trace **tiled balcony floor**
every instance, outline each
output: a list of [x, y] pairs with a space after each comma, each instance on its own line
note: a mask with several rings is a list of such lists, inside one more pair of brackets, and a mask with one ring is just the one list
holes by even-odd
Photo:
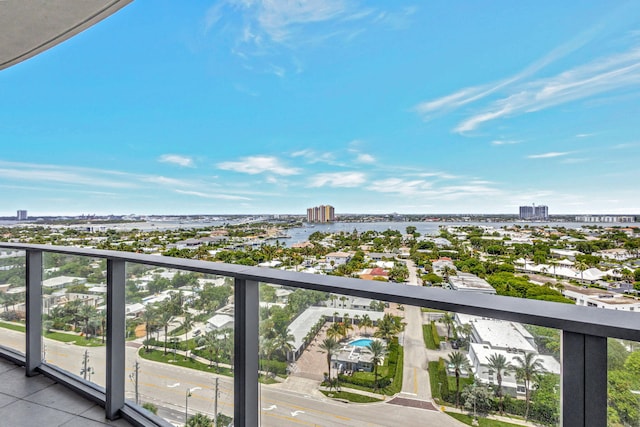
[[26, 377], [24, 368], [16, 365], [0, 357], [0, 426], [35, 426], [40, 427], [59, 426], [72, 427], [131, 426], [125, 420], [110, 421], [106, 419], [104, 409], [100, 406], [76, 394], [65, 387], [42, 375], [31, 377]]

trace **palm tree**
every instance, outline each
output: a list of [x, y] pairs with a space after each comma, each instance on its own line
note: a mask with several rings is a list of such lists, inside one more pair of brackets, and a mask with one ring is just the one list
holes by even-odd
[[364, 314], [361, 322], [362, 327], [364, 327], [365, 331], [365, 335], [367, 335], [367, 328], [373, 326], [373, 323], [369, 315], [368, 314]]
[[331, 360], [332, 356], [338, 349], [340, 347], [338, 342], [332, 337], [329, 337], [324, 339], [322, 343], [319, 346], [320, 349], [327, 353], [328, 377], [331, 378]]
[[383, 360], [386, 353], [386, 347], [382, 343], [382, 342], [378, 340], [374, 340], [366, 347], [372, 354], [371, 360], [373, 365], [374, 371], [374, 377], [375, 389], [378, 390], [378, 380], [377, 376], [378, 370], [378, 366]]
[[354, 325], [356, 325], [358, 329], [358, 334], [360, 331], [360, 316], [359, 314], [355, 314], [353, 319], [354, 323]]
[[[184, 330], [185, 338], [185, 351], [188, 351], [188, 333], [193, 326], [194, 326], [194, 322], [192, 318], [190, 313], [185, 313], [185, 314], [183, 322], [182, 321], [181, 326]], [[186, 352], [185, 355], [186, 356]]]
[[164, 353], [166, 356], [167, 352], [167, 342], [168, 328], [173, 318], [173, 317], [170, 312], [166, 311], [162, 311], [158, 319], [158, 325], [164, 329]]
[[210, 367], [214, 366], [213, 365], [214, 357], [215, 355], [216, 371], [218, 368], [219, 359], [218, 355], [220, 346], [219, 345], [219, 340], [217, 336], [217, 331], [210, 331], [201, 336], [197, 340], [197, 346], [204, 346], [209, 356]]
[[520, 366], [515, 366], [516, 378], [520, 379], [524, 381], [525, 389], [526, 406], [525, 415], [525, 420], [527, 419], [530, 405], [530, 386], [533, 378], [544, 369], [541, 360], [535, 357], [535, 353], [524, 353], [524, 357], [519, 356], [515, 356], [514, 359], [518, 364]]
[[488, 357], [489, 364], [488, 362], [488, 368], [496, 373], [497, 385], [496, 393], [498, 397], [499, 401], [499, 411], [502, 416], [503, 410], [503, 404], [502, 381], [502, 375], [510, 371], [513, 367], [510, 362], [508, 362], [505, 356], [501, 354], [495, 353]]
[[326, 335], [331, 338], [336, 339], [342, 336], [343, 334], [343, 325], [340, 323], [332, 323], [332, 324], [327, 330]]
[[447, 265], [445, 265], [442, 269], [441, 271], [446, 282], [447, 281], [448, 282], [450, 274], [451, 275], [456, 275], [456, 269], [451, 267]]
[[454, 325], [454, 317], [451, 313], [447, 312], [439, 319], [439, 323], [440, 322], [446, 325], [447, 329], [447, 338], [449, 339], [451, 335], [451, 330]]
[[579, 261], [575, 263], [575, 267], [580, 271], [581, 277], [581, 281], [584, 281], [583, 276], [583, 272], [589, 268], [589, 265], [583, 261]]
[[78, 320], [84, 323], [83, 331], [88, 339], [90, 336], [89, 324], [91, 319], [95, 318], [98, 315], [97, 310], [94, 306], [86, 305], [82, 305], [77, 312], [77, 316]]
[[553, 269], [553, 273], [555, 279], [556, 277], [556, 268], [559, 263], [558, 264], [558, 260], [551, 258], [548, 262], [552, 267]]
[[349, 337], [348, 336], [348, 332], [353, 329], [352, 321], [351, 320], [348, 313], [344, 313], [343, 318], [343, 325], [345, 334], [345, 338]]
[[383, 316], [383, 318], [377, 322], [377, 330], [374, 334], [374, 336], [384, 339], [386, 342], [390, 342], [395, 335], [400, 332], [403, 328], [402, 324], [399, 317], [393, 316], [388, 313]]
[[274, 345], [284, 357], [286, 360], [288, 357], [288, 353], [292, 351], [294, 347], [293, 346], [293, 342], [295, 341], [295, 337], [291, 334], [289, 329], [287, 327], [286, 331], [279, 332], [274, 338]]
[[333, 294], [331, 294], [329, 295], [329, 299], [330, 299], [332, 303], [334, 308], [335, 308], [336, 304], [335, 302], [337, 299], [338, 298], [337, 295]]
[[149, 338], [152, 331], [155, 326], [155, 323], [157, 318], [157, 314], [154, 308], [149, 305], [146, 310], [141, 314], [141, 320], [145, 323], [145, 327], [146, 339], [145, 341], [146, 351], [149, 352]]
[[345, 305], [345, 301], [346, 301], [349, 299], [345, 296], [341, 296], [339, 299], [341, 300], [341, 307], [345, 308], [344, 307]]
[[468, 370], [469, 363], [465, 355], [457, 351], [455, 351], [448, 354], [448, 361], [453, 367], [455, 373], [456, 381], [456, 408], [459, 407], [460, 383], [460, 377], [462, 369], [467, 368]]

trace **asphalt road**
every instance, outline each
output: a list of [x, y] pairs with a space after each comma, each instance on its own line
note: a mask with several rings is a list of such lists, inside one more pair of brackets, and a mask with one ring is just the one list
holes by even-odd
[[[386, 402], [366, 404], [343, 403], [313, 394], [307, 394], [284, 389], [280, 387], [261, 386], [260, 402], [261, 426], [360, 426], [437, 425], [441, 427], [462, 425], [442, 412], [390, 404]], [[158, 406], [158, 414], [176, 425], [183, 425], [185, 418], [185, 403], [188, 398], [189, 415], [201, 412], [214, 416], [214, 378], [219, 377], [218, 411], [229, 415], [233, 415], [233, 385], [232, 378], [145, 360], [137, 357], [137, 348], [126, 346], [126, 376], [133, 374], [135, 361], [139, 360], [139, 391], [140, 403], [150, 402]], [[412, 307], [406, 307], [407, 325], [405, 340], [414, 343], [405, 354], [405, 381], [403, 390], [409, 398], [428, 399], [428, 378], [425, 370], [426, 356], [417, 350], [424, 347], [422, 340], [421, 323], [415, 315], [421, 315], [420, 311], [414, 312]], [[105, 347], [82, 347], [45, 339], [46, 361], [79, 376], [82, 365], [83, 355], [87, 350], [89, 357], [88, 366], [92, 368], [91, 381], [104, 386], [105, 372]], [[0, 343], [11, 348], [24, 348], [24, 334], [0, 327]], [[133, 381], [126, 381], [126, 395], [132, 402], [135, 398]], [[191, 396], [187, 398], [187, 389], [193, 389]]]
[[[429, 384], [428, 365], [428, 357], [424, 342], [422, 328], [422, 313], [419, 307], [411, 306], [404, 306], [404, 322], [406, 322], [405, 331], [403, 332], [404, 352], [404, 365], [402, 393], [410, 397], [426, 401], [430, 401], [432, 397]], [[420, 286], [418, 282], [415, 264], [410, 260], [405, 260], [409, 271], [409, 286]]]

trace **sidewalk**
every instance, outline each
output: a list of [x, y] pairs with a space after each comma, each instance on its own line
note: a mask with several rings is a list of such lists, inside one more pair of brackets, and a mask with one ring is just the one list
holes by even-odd
[[[520, 418], [512, 418], [508, 416], [504, 415], [502, 416], [493, 414], [489, 414], [481, 418], [500, 421], [516, 425], [528, 427], [537, 427], [540, 425], [529, 421], [525, 421]], [[468, 410], [458, 409], [454, 407], [440, 405], [437, 407], [441, 408], [444, 407], [445, 412], [451, 412], [469, 415], [472, 415]]]

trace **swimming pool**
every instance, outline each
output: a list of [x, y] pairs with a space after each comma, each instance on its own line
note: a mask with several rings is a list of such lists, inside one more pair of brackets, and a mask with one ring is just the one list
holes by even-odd
[[373, 340], [371, 339], [363, 339], [365, 338], [361, 339], [355, 340], [349, 343], [349, 345], [354, 346], [362, 347], [366, 347], [370, 345], [371, 344]]

